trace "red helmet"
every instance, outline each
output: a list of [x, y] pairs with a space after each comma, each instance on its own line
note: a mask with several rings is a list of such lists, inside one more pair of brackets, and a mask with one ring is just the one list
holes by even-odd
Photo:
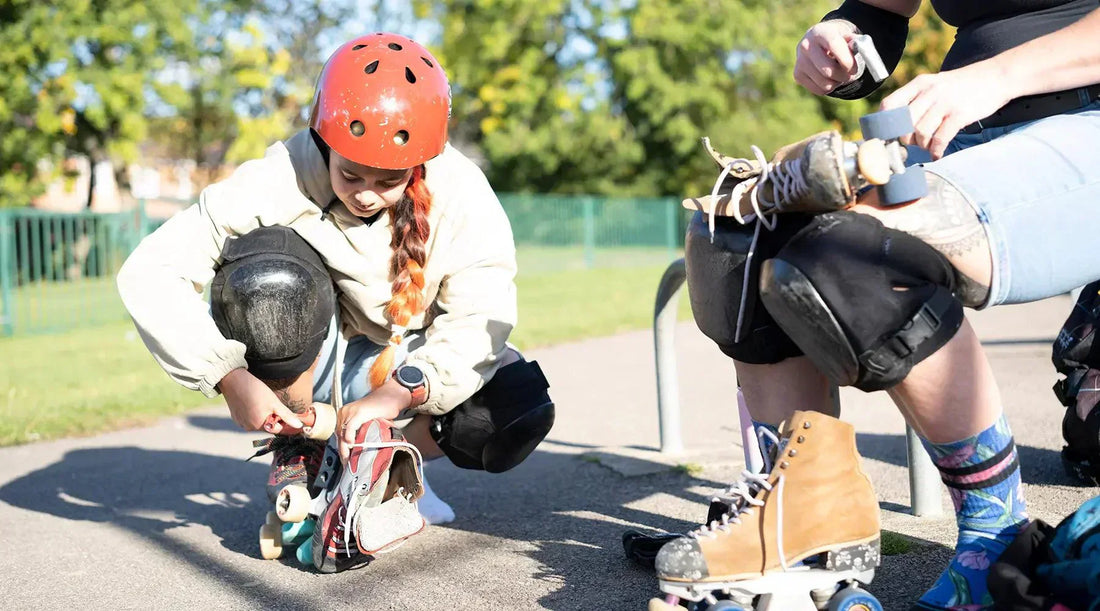
[[450, 89], [446, 75], [430, 52], [421, 45], [405, 37], [387, 33], [377, 33], [360, 37], [341, 46], [327, 61], [319, 77], [311, 110], [310, 125], [330, 148], [347, 159], [366, 166], [384, 169], [405, 169], [419, 165], [440, 154], [445, 147], [450, 109]]

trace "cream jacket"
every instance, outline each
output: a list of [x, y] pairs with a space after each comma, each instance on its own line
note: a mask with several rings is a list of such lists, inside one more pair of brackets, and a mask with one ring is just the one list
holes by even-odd
[[[244, 344], [221, 336], [201, 295], [212, 279], [226, 238], [263, 226], [289, 226], [321, 254], [336, 284], [343, 336], [364, 335], [377, 344], [384, 344], [392, 334], [383, 310], [391, 298], [390, 259], [391, 226], [388, 213], [380, 215], [371, 225], [351, 214], [333, 193], [325, 164], [307, 129], [284, 142], [271, 145], [263, 158], [244, 163], [228, 178], [203, 190], [197, 203], [173, 217], [141, 242], [124, 264], [117, 277], [118, 290], [146, 346], [172, 379], [211, 398], [217, 395], [216, 384], [234, 368], [246, 368]], [[423, 329], [424, 341], [406, 360], [426, 372], [429, 388], [428, 400], [416, 410], [433, 414], [445, 413], [477, 391], [494, 374], [516, 321], [515, 250], [509, 221], [481, 169], [449, 144], [441, 155], [426, 164], [426, 183], [432, 195], [425, 273], [427, 311], [409, 320], [410, 333]]]

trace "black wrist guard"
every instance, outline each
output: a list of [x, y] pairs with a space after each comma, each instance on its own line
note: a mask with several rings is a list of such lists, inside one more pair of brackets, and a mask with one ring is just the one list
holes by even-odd
[[[855, 25], [861, 33], [869, 35], [872, 39], [888, 72], [892, 73], [899, 62], [906, 44], [908, 32], [908, 18], [857, 0], [845, 0], [839, 8], [825, 15], [821, 21], [840, 19], [848, 21]], [[882, 84], [874, 81], [869, 70], [865, 70], [861, 77], [852, 82], [837, 88], [828, 94], [831, 97], [848, 100], [863, 98], [875, 91]]]

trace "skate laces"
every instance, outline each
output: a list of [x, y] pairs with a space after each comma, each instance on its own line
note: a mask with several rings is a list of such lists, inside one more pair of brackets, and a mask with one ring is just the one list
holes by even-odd
[[[352, 475], [350, 490], [350, 496], [342, 509], [344, 514], [340, 519], [343, 530], [347, 533], [355, 533], [359, 523], [359, 510], [365, 496], [361, 491], [369, 491], [371, 483], [370, 471], [366, 474], [366, 481], [360, 482], [363, 477], [357, 472]], [[411, 450], [416, 458], [415, 464], [421, 480], [423, 480], [423, 473], [422, 469], [423, 459], [421, 454], [415, 446], [405, 441], [397, 441], [381, 442], [365, 441], [360, 443], [350, 444], [349, 448], [361, 448], [371, 450], [379, 450], [389, 448], [403, 448]], [[397, 493], [412, 502], [413, 494], [406, 492], [404, 487], [399, 487]], [[350, 537], [344, 536], [345, 553], [351, 557], [350, 544]]]
[[[725, 503], [730, 507], [729, 511], [723, 513], [720, 518], [703, 525], [687, 535], [697, 539], [701, 537], [716, 538], [719, 531], [729, 533], [731, 524], [741, 524], [740, 516], [752, 514], [754, 508], [764, 506], [765, 502], [754, 497], [761, 490], [776, 491], [777, 515], [776, 540], [780, 563], [784, 570], [788, 569], [783, 543], [783, 502], [784, 476], [780, 473], [774, 486], [768, 480], [774, 462], [769, 453], [761, 452], [765, 465], [763, 473], [753, 473], [747, 470], [742, 471], [741, 478], [720, 494], [715, 496], [713, 500]], [[762, 442], [766, 437], [779, 447], [779, 437], [770, 431], [762, 430], [756, 434]]]
[[[769, 219], [765, 213], [780, 210], [780, 204], [786, 201], [806, 185], [800, 171], [800, 159], [790, 160], [787, 165], [769, 163], [760, 148], [751, 144], [751, 149], [761, 169], [761, 174], [756, 182], [750, 187], [747, 180], [739, 182], [733, 186], [730, 196], [731, 209], [736, 220], [743, 225], [755, 221], [754, 233], [748, 250], [742, 282], [742, 294], [748, 294], [751, 271], [751, 267], [762, 224], [770, 231], [775, 229], [778, 219], [773, 217]], [[708, 224], [711, 242], [714, 240], [716, 219], [715, 210], [721, 185], [730, 172], [739, 164], [750, 164], [749, 159], [731, 159], [721, 171], [712, 188]], [[776, 202], [770, 202], [760, 196], [759, 189], [770, 177], [778, 195]], [[745, 308], [748, 300], [742, 299], [739, 305], [734, 342], [741, 342]], [[749, 218], [742, 216], [738, 203], [747, 189], [749, 189], [749, 200], [754, 212]]]

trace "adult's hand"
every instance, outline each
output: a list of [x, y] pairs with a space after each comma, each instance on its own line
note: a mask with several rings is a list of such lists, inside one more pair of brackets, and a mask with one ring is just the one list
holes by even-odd
[[795, 81], [813, 93], [823, 96], [840, 86], [849, 83], [855, 78], [858, 67], [854, 54], [850, 46], [852, 39], [859, 34], [855, 25], [848, 21], [840, 19], [819, 22], [809, 29], [798, 44], [794, 74]]
[[233, 370], [219, 382], [219, 388], [229, 408], [232, 419], [243, 429], [249, 431], [264, 430], [273, 434], [280, 434], [285, 425], [295, 429], [300, 429], [304, 427], [297, 415], [284, 405], [266, 385], [246, 370], [242, 368]]
[[1012, 97], [1010, 86], [991, 63], [981, 62], [958, 69], [934, 74], [920, 75], [885, 98], [880, 106], [884, 110], [908, 106], [915, 126], [913, 134], [902, 139], [904, 144], [915, 144], [929, 151], [934, 159], [942, 157], [948, 144], [963, 127], [992, 114], [1006, 104]]

